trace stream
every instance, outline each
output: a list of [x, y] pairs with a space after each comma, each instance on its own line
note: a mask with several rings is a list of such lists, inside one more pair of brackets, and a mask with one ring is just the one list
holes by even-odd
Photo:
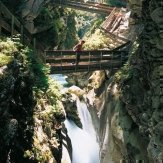
[[[85, 102], [79, 100], [77, 96], [77, 107], [79, 115], [80, 118], [83, 126], [83, 129], [79, 128], [74, 122], [68, 119], [66, 119], [64, 123], [67, 129], [67, 133], [70, 139], [71, 139], [72, 147], [72, 161], [71, 161], [67, 151], [66, 150], [64, 146], [63, 146], [62, 150], [63, 149], [62, 163], [100, 163], [99, 154], [99, 145], [97, 141], [96, 133], [94, 127], [92, 123], [92, 119], [87, 107], [86, 103], [83, 103]], [[68, 83], [65, 81], [65, 77], [62, 75], [53, 75], [52, 77], [56, 80], [62, 85]]]

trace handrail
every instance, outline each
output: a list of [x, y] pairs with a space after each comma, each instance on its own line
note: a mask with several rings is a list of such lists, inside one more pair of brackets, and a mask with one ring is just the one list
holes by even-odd
[[53, 0], [50, 2], [53, 2], [53, 4], [58, 5], [60, 5], [64, 7], [72, 8], [86, 11], [96, 13], [103, 14], [107, 14], [111, 12], [113, 7], [105, 5], [106, 6], [102, 6], [102, 4], [98, 3], [94, 3], [90, 4], [85, 2], [79, 2], [67, 0], [61, 0], [59, 1]]
[[[51, 67], [51, 73], [63, 73], [88, 71], [99, 70], [109, 69], [113, 70], [113, 69], [121, 67], [127, 60], [128, 58], [128, 51], [122, 50], [90, 50], [82, 51], [78, 52], [70, 50], [58, 50], [52, 51], [54, 50], [49, 51], [47, 50], [45, 51], [46, 55], [46, 63], [49, 63]], [[77, 59], [77, 56], [80, 55], [80, 60]], [[60, 55], [62, 52], [62, 58]], [[62, 72], [61, 70], [62, 68]]]
[[1, 34], [5, 32], [1, 31], [4, 30], [9, 33], [11, 34], [8, 34], [12, 37], [17, 34], [19, 34], [21, 35], [21, 39], [22, 43], [26, 45], [33, 44], [34, 50], [35, 52], [35, 48], [39, 48], [40, 50], [44, 51], [44, 48], [42, 44], [37, 41], [36, 40], [34, 36], [26, 29], [21, 21], [16, 18], [2, 2], [1, 0], [0, 2], [0, 35], [3, 35]]

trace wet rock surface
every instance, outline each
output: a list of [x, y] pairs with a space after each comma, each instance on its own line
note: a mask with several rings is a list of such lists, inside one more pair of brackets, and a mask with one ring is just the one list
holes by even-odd
[[[106, 163], [110, 160], [110, 162], [117, 163], [121, 160], [129, 160], [129, 162], [134, 162], [137, 160], [144, 160], [151, 163], [160, 162], [163, 160], [163, 153], [162, 130], [163, 126], [162, 119], [163, 104], [162, 97], [162, 91], [160, 83], [161, 78], [160, 71], [163, 64], [162, 58], [163, 54], [162, 49], [162, 11], [162, 3], [159, 1], [152, 0], [150, 1], [130, 1], [129, 4], [136, 14], [138, 22], [142, 21], [144, 28], [138, 39], [139, 46], [130, 59], [126, 70], [120, 72], [119, 75], [120, 80], [117, 80], [117, 75], [114, 83], [108, 85], [106, 101], [105, 106], [101, 114], [100, 136], [101, 140], [101, 162]], [[136, 6], [136, 9], [133, 7]]]

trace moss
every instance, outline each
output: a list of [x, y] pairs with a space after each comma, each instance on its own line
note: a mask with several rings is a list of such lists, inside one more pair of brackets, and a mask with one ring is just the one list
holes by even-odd
[[133, 71], [127, 62], [115, 75], [115, 81], [119, 83], [119, 82], [123, 82], [128, 80], [132, 78], [133, 72]]
[[129, 54], [129, 58], [126, 64], [124, 64], [124, 66], [116, 73], [115, 74], [114, 78], [116, 82], [121, 83], [121, 84], [130, 79], [134, 76], [132, 75], [136, 73], [136, 70], [134, 69], [132, 64], [130, 63], [134, 61], [135, 63], [136, 61], [136, 53], [138, 49], [139, 45], [140, 44], [136, 41], [135, 41], [132, 46], [131, 50]]

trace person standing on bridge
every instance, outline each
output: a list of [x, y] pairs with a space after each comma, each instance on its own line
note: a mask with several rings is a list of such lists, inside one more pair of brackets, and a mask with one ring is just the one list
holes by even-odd
[[77, 66], [80, 59], [80, 53], [77, 52], [80, 52], [82, 49], [82, 47], [85, 42], [84, 40], [80, 40], [78, 44], [76, 44], [73, 48], [74, 51], [78, 53], [75, 54], [77, 54], [76, 58], [77, 56], [76, 60], [76, 64]]

